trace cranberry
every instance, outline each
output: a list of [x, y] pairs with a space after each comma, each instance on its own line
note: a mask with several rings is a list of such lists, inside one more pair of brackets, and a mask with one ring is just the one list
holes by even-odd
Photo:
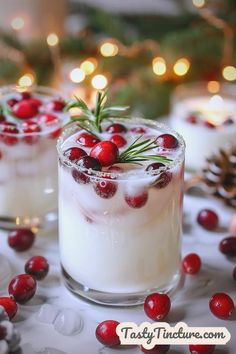
[[3, 121], [5, 122], [1, 122], [0, 129], [0, 138], [5, 144], [9, 145], [13, 145], [17, 144], [18, 140], [18, 139], [15, 135], [19, 133], [17, 126], [15, 123], [9, 122]]
[[33, 276], [36, 280], [40, 280], [44, 279], [47, 275], [49, 270], [49, 266], [48, 262], [46, 258], [42, 256], [34, 256], [26, 262], [25, 267], [25, 272], [28, 274]]
[[233, 278], [236, 282], [236, 265], [233, 270]]
[[83, 132], [78, 136], [77, 141], [78, 143], [85, 147], [92, 147], [97, 144], [100, 140], [95, 136], [87, 132]]
[[[92, 157], [88, 156], [83, 156], [83, 157], [79, 159], [76, 163], [78, 166], [84, 169], [91, 169], [97, 171], [101, 171], [101, 166], [100, 162]], [[72, 171], [72, 175], [75, 181], [82, 184], [86, 184], [90, 182], [90, 176], [84, 172], [82, 172], [76, 169], [73, 169]]]
[[152, 354], [164, 354], [168, 352], [170, 348], [170, 345], [156, 345], [151, 349], [145, 349], [141, 344], [140, 349], [143, 353]]
[[95, 183], [94, 184], [94, 189], [97, 195], [99, 195], [101, 198], [108, 199], [112, 198], [115, 194], [117, 190], [117, 183], [113, 182], [103, 179], [102, 179]]
[[204, 125], [208, 128], [213, 129], [217, 127], [212, 123], [209, 121], [204, 121]]
[[20, 252], [28, 250], [33, 244], [35, 240], [35, 235], [32, 231], [28, 229], [23, 228], [21, 229], [17, 229], [10, 231], [9, 235], [8, 236], [8, 242], [9, 246], [15, 250], [15, 251]]
[[210, 300], [209, 305], [211, 312], [217, 317], [223, 319], [227, 319], [231, 316], [233, 311], [234, 311], [234, 303], [230, 296], [225, 293], [215, 293]]
[[91, 149], [90, 154], [91, 157], [98, 159], [101, 164], [103, 167], [109, 166], [113, 164], [117, 161], [119, 153], [118, 149], [116, 145], [110, 141], [103, 141], [98, 143]]
[[228, 256], [236, 256], [236, 237], [230, 236], [225, 238], [220, 242], [219, 246], [219, 250], [224, 254]]
[[154, 293], [150, 295], [145, 299], [144, 308], [144, 310], [147, 316], [153, 320], [155, 321], [157, 320], [161, 320], [165, 318], [169, 312], [171, 307], [170, 297], [166, 294], [158, 293]]
[[28, 136], [24, 136], [23, 140], [28, 144], [34, 144], [38, 141], [39, 137], [39, 136], [37, 133], [41, 132], [41, 128], [40, 127], [35, 121], [31, 120], [27, 120], [22, 123], [22, 129], [25, 134], [31, 134]]
[[65, 103], [61, 100], [54, 100], [50, 102], [46, 105], [46, 108], [47, 110], [59, 112], [63, 110], [65, 106]]
[[213, 353], [215, 349], [215, 345], [189, 345], [189, 350], [191, 354], [211, 354]]
[[208, 230], [214, 230], [218, 227], [219, 221], [218, 215], [212, 210], [208, 209], [204, 209], [200, 211], [197, 217], [197, 220], [200, 225], [204, 228]]
[[146, 129], [142, 127], [134, 127], [129, 130], [132, 132], [138, 134], [145, 134], [146, 133]]
[[11, 98], [13, 99], [9, 99], [7, 102], [7, 103], [9, 107], [13, 107], [15, 104], [19, 102], [17, 99]]
[[18, 308], [18, 307], [14, 299], [9, 297], [0, 297], [0, 306], [2, 306], [7, 314], [10, 320], [16, 315]]
[[114, 134], [111, 138], [110, 141], [114, 143], [118, 148], [120, 148], [126, 145], [127, 143], [126, 139], [122, 137], [122, 136], [118, 134]]
[[120, 340], [119, 337], [116, 332], [116, 329], [119, 324], [119, 322], [112, 320], [105, 320], [98, 325], [96, 329], [96, 337], [99, 342], [106, 346], [111, 347], [116, 346], [120, 344]]
[[198, 120], [196, 116], [192, 114], [190, 115], [186, 118], [186, 121], [191, 124], [197, 124], [198, 122]]
[[[159, 189], [165, 188], [170, 182], [172, 178], [172, 173], [168, 171], [164, 171], [162, 172], [161, 172], [157, 179], [155, 183], [155, 187]], [[164, 167], [166, 166], [162, 163], [155, 162], [155, 163], [150, 164], [146, 169], [146, 171], [153, 171], [157, 170], [162, 167]]]
[[9, 285], [8, 290], [9, 294], [14, 297], [15, 301], [21, 304], [25, 303], [26, 302], [32, 298], [35, 294], [37, 286], [37, 284], [35, 280], [31, 275], [25, 274], [20, 274], [12, 279]]
[[73, 147], [71, 148], [67, 148], [69, 149], [65, 150], [63, 154], [71, 161], [73, 162], [76, 161], [82, 157], [87, 155], [87, 153], [82, 149], [77, 147]]
[[167, 149], [174, 149], [178, 147], [178, 142], [177, 138], [172, 135], [168, 134], [163, 134], [159, 136], [158, 137], [156, 140], [157, 145]]
[[199, 256], [195, 253], [191, 253], [184, 257], [182, 261], [182, 268], [184, 272], [184, 273], [191, 274], [195, 274], [199, 272], [201, 267], [201, 260]]
[[121, 133], [125, 133], [127, 130], [125, 126], [121, 124], [117, 123], [115, 123], [111, 125], [106, 129], [107, 132], [112, 134]]
[[29, 100], [22, 100], [14, 105], [12, 109], [13, 113], [17, 118], [22, 119], [27, 119], [35, 117], [38, 113], [38, 108], [34, 103]]
[[234, 120], [233, 119], [229, 117], [229, 118], [226, 119], [223, 124], [226, 125], [230, 125], [234, 124]]
[[27, 100], [30, 101], [30, 102], [38, 107], [40, 107], [42, 105], [42, 101], [36, 98], [31, 98]]
[[38, 120], [40, 124], [43, 124], [49, 126], [55, 124], [57, 124], [59, 121], [58, 117], [54, 115], [50, 114], [43, 114], [39, 116]]
[[21, 92], [20, 96], [21, 94], [21, 99], [23, 100], [27, 100], [31, 98], [31, 93], [30, 93], [26, 91], [25, 92]]
[[148, 198], [148, 193], [147, 191], [143, 191], [138, 194], [132, 195], [126, 194], [125, 196], [125, 200], [128, 205], [133, 208], [140, 208], [144, 206], [147, 202]]

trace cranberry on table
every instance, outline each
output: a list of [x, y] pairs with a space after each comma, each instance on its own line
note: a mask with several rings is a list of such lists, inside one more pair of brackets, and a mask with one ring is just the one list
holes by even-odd
[[167, 149], [174, 149], [178, 147], [178, 141], [176, 137], [170, 134], [163, 134], [159, 136], [158, 137], [156, 140], [157, 145]]
[[100, 140], [100, 139], [93, 135], [87, 132], [82, 132], [77, 138], [77, 142], [81, 145], [85, 147], [92, 147], [96, 145]]
[[51, 111], [61, 112], [64, 108], [65, 107], [65, 103], [61, 100], [54, 100], [50, 102], [46, 105], [46, 109], [50, 110]]
[[29, 229], [24, 228], [20, 229], [16, 229], [11, 231], [10, 232], [8, 235], [8, 245], [16, 251], [18, 252], [22, 252], [27, 250], [31, 248], [35, 240], [35, 234]]
[[231, 297], [225, 293], [217, 293], [213, 295], [209, 302], [209, 306], [212, 313], [217, 317], [221, 319], [229, 319], [233, 312], [235, 307], [234, 308], [234, 303]]
[[213, 231], [213, 230], [217, 229], [217, 228], [219, 224], [219, 220], [218, 216], [215, 211], [208, 209], [204, 209], [199, 212], [197, 217], [197, 221], [201, 226], [207, 230]]
[[38, 141], [39, 137], [37, 133], [41, 132], [41, 128], [40, 127], [35, 121], [31, 120], [27, 120], [22, 123], [22, 129], [25, 134], [31, 134], [28, 136], [24, 136], [23, 139], [27, 144], [34, 144]]
[[189, 350], [191, 354], [210, 354], [214, 353], [215, 347], [215, 345], [189, 345]]
[[40, 280], [44, 279], [47, 275], [49, 270], [49, 266], [48, 262], [46, 258], [42, 256], [34, 256], [26, 262], [25, 267], [25, 272], [28, 274], [33, 276], [36, 280]]
[[124, 133], [128, 130], [127, 129], [124, 125], [117, 123], [115, 123], [111, 125], [106, 129], [107, 132], [112, 134], [119, 133]]
[[224, 254], [228, 256], [236, 256], [236, 237], [232, 236], [230, 236], [225, 238], [220, 242], [219, 246], [219, 250]]
[[189, 274], [196, 274], [200, 271], [201, 265], [201, 259], [196, 253], [192, 253], [185, 256], [182, 261], [182, 268], [184, 272], [184, 273]]
[[35, 294], [37, 286], [36, 280], [31, 275], [25, 274], [20, 274], [12, 279], [9, 285], [8, 290], [9, 294], [14, 298], [17, 303], [23, 304], [31, 299]]
[[96, 329], [96, 337], [99, 342], [106, 346], [111, 347], [116, 346], [120, 344], [120, 340], [118, 335], [116, 333], [116, 329], [119, 324], [119, 322], [114, 320], [105, 320], [98, 325]]
[[100, 162], [102, 166], [107, 167], [116, 163], [117, 160], [119, 155], [119, 151], [117, 146], [113, 143], [110, 141], [102, 141], [98, 143], [91, 149], [90, 153], [90, 157], [91, 156], [96, 159]]
[[10, 320], [16, 315], [18, 308], [16, 301], [12, 298], [8, 297], [0, 297], [0, 306], [2, 306], [7, 314]]
[[196, 116], [194, 115], [189, 115], [186, 119], [187, 122], [191, 124], [197, 124], [198, 122], [198, 120]]
[[[76, 164], [80, 167], [84, 169], [91, 169], [97, 171], [101, 171], [102, 167], [99, 161], [96, 159], [90, 156], [84, 156], [77, 161], [76, 160]], [[87, 173], [74, 168], [72, 171], [72, 175], [75, 181], [82, 184], [86, 184], [90, 182], [90, 177]]]
[[76, 161], [82, 157], [87, 155], [87, 154], [83, 149], [76, 147], [72, 147], [70, 148], [69, 148], [63, 152], [63, 155], [67, 157], [69, 160], [73, 162]]
[[12, 98], [13, 99], [9, 99], [7, 102], [7, 103], [9, 107], [13, 107], [17, 102], [20, 102], [16, 99]]
[[108, 199], [112, 198], [116, 193], [117, 189], [117, 183], [104, 179], [102, 179], [97, 182], [94, 183], [93, 187], [97, 195], [99, 195], [101, 198]]
[[6, 144], [10, 146], [13, 145], [17, 144], [18, 140], [18, 137], [16, 136], [19, 132], [19, 131], [16, 124], [11, 122], [3, 121], [0, 125], [0, 140], [1, 140]]
[[171, 306], [171, 302], [169, 296], [166, 294], [159, 293], [155, 293], [148, 295], [146, 299], [144, 305], [144, 310], [147, 316], [153, 320], [155, 321], [159, 320], [163, 320], [166, 317], [170, 310]]
[[17, 103], [12, 107], [12, 111], [15, 116], [20, 119], [27, 119], [35, 117], [38, 113], [38, 108], [34, 103], [29, 100], [23, 100]]
[[148, 192], [146, 191], [144, 191], [134, 195], [132, 194], [125, 194], [125, 200], [128, 205], [132, 208], [141, 208], [147, 203], [148, 197]]
[[126, 145], [127, 143], [126, 139], [122, 136], [118, 134], [114, 134], [111, 138], [110, 141], [114, 143], [118, 148], [120, 148]]
[[149, 354], [164, 354], [168, 352], [170, 348], [170, 345], [156, 345], [151, 349], [146, 349], [142, 346], [140, 346], [140, 348], [141, 352]]

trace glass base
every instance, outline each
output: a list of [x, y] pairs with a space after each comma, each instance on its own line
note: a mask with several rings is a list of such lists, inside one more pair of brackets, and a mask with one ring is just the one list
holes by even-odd
[[143, 304], [147, 296], [152, 293], [157, 292], [165, 293], [171, 295], [175, 293], [177, 289], [181, 287], [182, 282], [183, 278], [182, 277], [181, 272], [179, 272], [174, 276], [172, 280], [168, 285], [158, 288], [149, 289], [143, 292], [135, 293], [124, 293], [126, 294], [118, 293], [113, 293], [101, 292], [87, 287], [79, 283], [72, 278], [70, 276], [65, 270], [61, 265], [63, 281], [66, 287], [75, 295], [87, 301], [95, 303], [100, 305], [113, 306], [117, 307], [137, 306]]

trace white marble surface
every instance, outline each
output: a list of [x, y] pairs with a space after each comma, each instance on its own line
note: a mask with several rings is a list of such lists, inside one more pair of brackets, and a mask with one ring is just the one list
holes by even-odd
[[[95, 338], [95, 329], [98, 323], [106, 319], [114, 319], [120, 321], [132, 321], [138, 323], [149, 320], [145, 315], [142, 307], [119, 309], [109, 308], [88, 304], [78, 299], [69, 293], [60, 282], [60, 274], [57, 235], [38, 235], [34, 247], [30, 250], [21, 254], [15, 252], [9, 248], [5, 232], [0, 232], [0, 251], [1, 257], [0, 262], [3, 262], [3, 255], [8, 259], [11, 265], [11, 277], [24, 272], [24, 262], [33, 255], [43, 255], [48, 258], [51, 267], [48, 277], [38, 285], [37, 296], [24, 306], [20, 306], [18, 313], [14, 321], [22, 336], [23, 354], [29, 354], [33, 349], [27, 349], [29, 342], [37, 353], [43, 353], [43, 348], [56, 348], [55, 354], [97, 354], [119, 354], [123, 352], [127, 354], [141, 353], [137, 347], [130, 348], [114, 349], [105, 348]], [[218, 250], [219, 241], [228, 234], [226, 229], [233, 211], [214, 200], [193, 196], [186, 196], [184, 203], [185, 216], [184, 223], [183, 255], [195, 251], [202, 257], [203, 267], [199, 275], [187, 277], [182, 289], [178, 292], [172, 300], [172, 308], [167, 320], [172, 325], [179, 321], [185, 321], [188, 325], [201, 326], [226, 326], [231, 333], [232, 338], [226, 347], [217, 347], [216, 354], [236, 353], [236, 337], [235, 333], [236, 315], [229, 321], [224, 321], [216, 318], [209, 312], [208, 301], [212, 294], [219, 291], [224, 291], [231, 295], [236, 303], [236, 283], [232, 277], [232, 271], [236, 260], [225, 258]], [[37, 320], [36, 315], [41, 305], [45, 303], [56, 305], [59, 309], [68, 308], [72, 309], [82, 316], [84, 323], [82, 331], [72, 336], [65, 336], [55, 331], [53, 325], [41, 323]], [[196, 216], [199, 210], [206, 207], [210, 207], [216, 210], [220, 216], [221, 226], [221, 231], [215, 233], [203, 230], [196, 222]], [[0, 295], [7, 295], [7, 284], [9, 279], [4, 278], [4, 267], [0, 268]], [[169, 353], [173, 354], [188, 353], [187, 347], [173, 346]]]

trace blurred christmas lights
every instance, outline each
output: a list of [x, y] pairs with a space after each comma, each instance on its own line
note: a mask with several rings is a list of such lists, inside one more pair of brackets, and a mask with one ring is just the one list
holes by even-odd
[[85, 79], [85, 72], [80, 68], [75, 68], [73, 69], [72, 69], [69, 75], [70, 78], [72, 82], [76, 83], [80, 83], [81, 82]]
[[190, 67], [190, 63], [188, 59], [184, 58], [179, 58], [174, 65], [173, 69], [175, 74], [178, 76], [182, 76], [186, 75]]
[[100, 90], [100, 89], [104, 89], [107, 86], [108, 82], [107, 78], [103, 75], [99, 74], [100, 75], [95, 75], [92, 80], [91, 83], [94, 88]]
[[166, 63], [164, 59], [165, 58], [159, 57], [157, 57], [153, 59], [152, 64], [153, 71], [156, 75], [161, 76], [165, 74], [166, 72]]
[[33, 85], [35, 80], [34, 75], [30, 73], [27, 73], [23, 75], [23, 76], [19, 78], [18, 82], [19, 86], [25, 87], [29, 87]]
[[118, 45], [114, 43], [108, 42], [103, 43], [100, 47], [100, 53], [105, 57], [111, 57], [117, 55], [119, 51]]
[[236, 80], [236, 68], [233, 66], [225, 66], [222, 71], [222, 76], [228, 81], [232, 81]]
[[207, 84], [207, 89], [209, 92], [215, 94], [213, 93], [218, 93], [220, 89], [220, 83], [217, 81], [209, 81]]
[[85, 75], [89, 75], [93, 73], [97, 66], [97, 60], [94, 58], [89, 58], [87, 59], [81, 63], [80, 68], [81, 69], [82, 69], [85, 74]]
[[16, 17], [14, 18], [13, 18], [11, 22], [11, 26], [14, 30], [19, 31], [23, 29], [25, 25], [25, 22], [23, 18], [21, 17]]
[[52, 46], [57, 46], [59, 42], [59, 39], [56, 33], [50, 33], [47, 37], [47, 43], [48, 45], [54, 47]]
[[205, 0], [192, 0], [192, 1], [194, 5], [195, 6], [199, 8], [200, 8], [204, 6], [205, 6], [206, 3]]

